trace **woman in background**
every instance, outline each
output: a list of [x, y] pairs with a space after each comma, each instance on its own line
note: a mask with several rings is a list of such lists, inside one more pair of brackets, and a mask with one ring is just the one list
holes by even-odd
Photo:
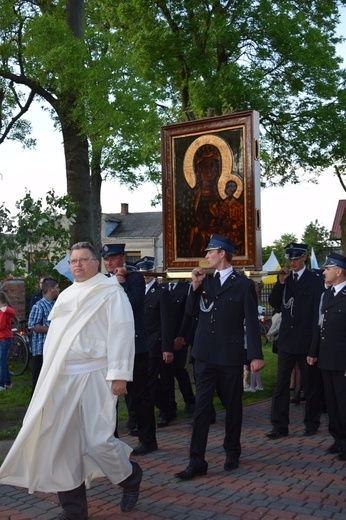
[[11, 348], [13, 340], [12, 324], [12, 320], [16, 318], [16, 311], [11, 307], [6, 292], [0, 291], [0, 391], [12, 388], [11, 378], [8, 365], [7, 358], [10, 347]]

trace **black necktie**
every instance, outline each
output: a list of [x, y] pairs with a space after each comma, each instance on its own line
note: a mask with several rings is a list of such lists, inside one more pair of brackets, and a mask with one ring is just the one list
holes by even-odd
[[221, 283], [220, 285], [220, 272], [217, 271], [214, 275], [215, 282], [217, 287], [220, 287]]
[[334, 297], [336, 292], [335, 289], [334, 285], [331, 289], [331, 297]]
[[295, 272], [293, 276], [294, 278], [294, 283], [297, 283], [298, 279], [298, 274], [296, 273]]
[[175, 283], [170, 283], [169, 286], [169, 290], [172, 291], [174, 290]]

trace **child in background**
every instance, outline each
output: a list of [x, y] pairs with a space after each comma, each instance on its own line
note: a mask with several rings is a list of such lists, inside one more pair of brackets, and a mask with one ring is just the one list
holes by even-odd
[[0, 391], [12, 388], [11, 379], [7, 359], [8, 353], [13, 341], [12, 320], [16, 318], [16, 312], [10, 305], [6, 292], [0, 291]]
[[[260, 372], [250, 372], [249, 370], [250, 374], [250, 384], [246, 387], [244, 387], [244, 392], [254, 392], [264, 390], [261, 379]], [[246, 361], [248, 362], [250, 366], [251, 360]]]
[[[264, 390], [261, 379], [260, 372], [251, 372], [250, 366], [251, 364], [251, 360], [247, 359], [245, 366], [244, 364], [243, 379], [243, 386], [244, 392], [254, 392]], [[246, 328], [244, 325], [244, 346], [247, 351], [247, 343]]]

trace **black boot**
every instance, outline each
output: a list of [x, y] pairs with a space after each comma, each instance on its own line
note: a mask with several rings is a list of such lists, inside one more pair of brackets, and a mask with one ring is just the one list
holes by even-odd
[[131, 462], [133, 469], [132, 474], [120, 483], [119, 482], [119, 486], [123, 488], [123, 492], [122, 499], [120, 506], [122, 512], [127, 512], [131, 511], [138, 501], [139, 495], [140, 484], [142, 479], [142, 470], [139, 465], [135, 462]]

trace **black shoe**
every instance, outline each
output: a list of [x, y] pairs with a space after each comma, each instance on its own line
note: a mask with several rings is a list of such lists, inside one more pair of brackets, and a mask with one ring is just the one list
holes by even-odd
[[126, 427], [129, 431], [132, 430], [136, 429], [137, 427], [137, 426], [136, 422], [128, 421], [127, 420]]
[[292, 404], [299, 405], [300, 403], [300, 399], [292, 398], [291, 397], [290, 403]]
[[194, 412], [195, 404], [186, 404], [184, 410], [185, 413], [188, 414], [193, 414]]
[[139, 490], [137, 491], [128, 491], [124, 490], [123, 492], [122, 499], [120, 506], [121, 511], [124, 512], [128, 512], [132, 510], [136, 504], [138, 500], [139, 496]]
[[134, 455], [143, 455], [148, 454], [157, 450], [158, 448], [157, 442], [154, 442], [150, 444], [144, 444], [140, 442], [139, 443], [133, 450], [132, 453]]
[[267, 434], [266, 433], [267, 438], [271, 439], [275, 439], [273, 440], [283, 437], [288, 436], [288, 430], [283, 430], [273, 429], [272, 431]]
[[135, 428], [130, 430], [129, 429], [128, 434], [131, 436], [138, 437], [138, 430], [139, 429]]
[[342, 461], [346, 461], [346, 451], [340, 451], [339, 455], [337, 456], [338, 460]]
[[231, 471], [239, 467], [239, 458], [234, 456], [227, 456], [226, 459], [224, 466], [224, 470], [227, 471]]
[[326, 453], [331, 454], [336, 454], [342, 451], [342, 447], [336, 442], [335, 441], [332, 445], [327, 448]]
[[318, 428], [307, 428], [303, 431], [303, 435], [306, 436], [310, 436], [314, 435], [318, 432]]
[[176, 419], [176, 415], [172, 416], [162, 416], [160, 420], [157, 424], [157, 425], [159, 428], [163, 428], [168, 426], [172, 420]]
[[136, 464], [136, 471], [134, 468], [134, 472], [131, 476], [132, 480], [132, 484], [131, 489], [124, 489], [120, 506], [121, 512], [127, 512], [131, 511], [136, 504], [138, 500], [139, 496], [140, 485], [142, 478], [143, 472], [141, 468]]
[[186, 469], [182, 471], [175, 474], [175, 478], [176, 477], [182, 480], [190, 480], [197, 476], [207, 475], [208, 466], [204, 467], [205, 468], [200, 468], [189, 465]]

